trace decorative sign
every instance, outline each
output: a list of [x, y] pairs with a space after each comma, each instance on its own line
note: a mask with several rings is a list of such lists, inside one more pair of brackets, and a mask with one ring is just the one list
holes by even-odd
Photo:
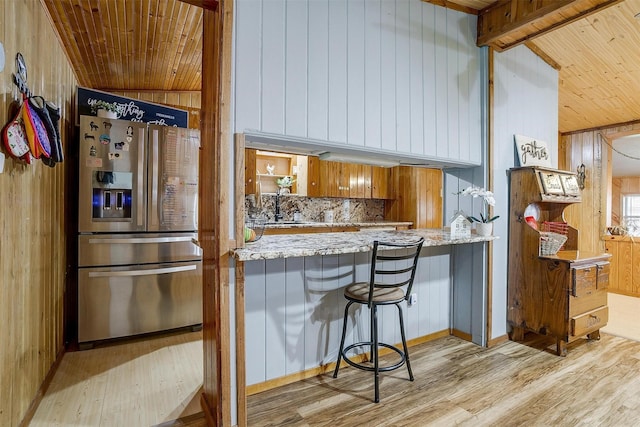
[[561, 183], [559, 175], [555, 173], [540, 172], [540, 176], [543, 186], [545, 194], [560, 195], [564, 195], [564, 191]]
[[551, 167], [551, 158], [546, 142], [520, 135], [514, 135], [515, 142], [520, 166], [542, 166]]
[[188, 111], [126, 97], [123, 97], [100, 91], [81, 87], [78, 87], [77, 98], [77, 124], [79, 124], [79, 115], [92, 115], [91, 106], [99, 100], [111, 103], [116, 103], [118, 108], [117, 115], [117, 119], [185, 128], [188, 128]]
[[564, 190], [565, 195], [570, 196], [580, 196], [580, 190], [576, 176], [572, 175], [560, 175], [560, 179]]

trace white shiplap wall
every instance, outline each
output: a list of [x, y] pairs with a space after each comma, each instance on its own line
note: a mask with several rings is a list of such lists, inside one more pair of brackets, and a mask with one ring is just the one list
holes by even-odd
[[238, 0], [236, 4], [234, 82], [234, 132], [249, 130], [344, 144], [351, 147], [382, 149], [479, 165], [480, 153], [479, 138], [481, 133], [479, 51], [475, 44], [476, 17], [416, 0]]
[[516, 166], [514, 133], [532, 137], [547, 142], [552, 158], [553, 167], [557, 167], [558, 139], [558, 72], [543, 61], [525, 46], [521, 46], [502, 53], [494, 53], [494, 145], [492, 150], [493, 162], [494, 190], [496, 194], [495, 212], [502, 217], [496, 221], [494, 233], [504, 237], [494, 242], [493, 267], [492, 333], [490, 338], [500, 337], [507, 333], [506, 326], [507, 267], [508, 253], [508, 211], [509, 207], [507, 170]]
[[[343, 313], [346, 301], [343, 295], [344, 286], [356, 280], [366, 282], [369, 272], [370, 253], [283, 259], [245, 262], [247, 386], [316, 367], [336, 360], [340, 339]], [[408, 340], [448, 329], [450, 310], [450, 268], [448, 247], [430, 247], [423, 249], [417, 270], [413, 291], [418, 294], [418, 303], [403, 310]], [[396, 307], [383, 307], [378, 311], [382, 341], [393, 344], [401, 342]], [[368, 310], [360, 310], [356, 328], [349, 324], [347, 343], [363, 340], [368, 334]]]

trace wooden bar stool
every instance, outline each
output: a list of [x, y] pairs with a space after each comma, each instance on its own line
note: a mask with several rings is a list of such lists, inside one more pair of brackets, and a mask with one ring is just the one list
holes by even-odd
[[[412, 243], [374, 242], [369, 281], [350, 284], [345, 288], [344, 295], [348, 301], [344, 313], [342, 336], [335, 369], [332, 377], [337, 378], [341, 360], [358, 369], [374, 372], [375, 390], [374, 402], [379, 403], [379, 373], [397, 369], [406, 363], [410, 381], [414, 380], [411, 368], [406, 341], [401, 303], [409, 299], [414, 280], [419, 255], [424, 242], [422, 237], [420, 240]], [[398, 312], [403, 349], [378, 341], [378, 328], [377, 309], [379, 305], [396, 305]], [[344, 347], [349, 309], [354, 303], [368, 306], [370, 313], [370, 332], [369, 341], [357, 342]], [[392, 365], [380, 367], [378, 353], [379, 347], [384, 347], [392, 350], [400, 356], [400, 361]], [[352, 349], [367, 348], [370, 354], [367, 362], [357, 362], [350, 359], [347, 355]]]

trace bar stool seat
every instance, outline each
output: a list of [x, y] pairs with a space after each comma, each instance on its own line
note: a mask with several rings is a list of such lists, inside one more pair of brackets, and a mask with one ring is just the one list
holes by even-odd
[[[375, 387], [374, 402], [379, 403], [379, 373], [397, 369], [406, 364], [410, 381], [415, 380], [411, 368], [405, 334], [402, 309], [400, 304], [404, 301], [408, 301], [414, 280], [418, 258], [425, 239], [421, 239], [416, 242], [405, 244], [375, 241], [372, 254], [370, 282], [358, 282], [348, 285], [344, 291], [344, 295], [348, 302], [345, 308], [341, 341], [333, 377], [337, 378], [342, 358], [349, 365], [362, 370], [374, 372]], [[377, 308], [381, 305], [395, 305], [398, 310], [403, 349], [378, 340], [378, 331]], [[349, 309], [354, 304], [366, 305], [370, 311], [370, 339], [366, 341], [360, 341], [344, 347], [345, 341]], [[391, 365], [381, 367], [379, 363], [379, 347], [384, 347], [397, 353], [400, 357], [399, 361]], [[370, 354], [368, 359], [363, 362], [359, 362], [348, 357], [348, 352], [358, 348], [368, 349]]]

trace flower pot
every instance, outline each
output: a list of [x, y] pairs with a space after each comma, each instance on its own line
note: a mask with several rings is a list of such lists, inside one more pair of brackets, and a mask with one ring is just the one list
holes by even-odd
[[111, 119], [117, 119], [117, 115], [116, 112], [110, 111], [103, 109], [98, 109], [96, 113], [97, 115], [97, 117]]
[[476, 231], [477, 235], [482, 236], [490, 236], [492, 233], [493, 226], [493, 222], [485, 223], [478, 222], [477, 224], [476, 222]]

